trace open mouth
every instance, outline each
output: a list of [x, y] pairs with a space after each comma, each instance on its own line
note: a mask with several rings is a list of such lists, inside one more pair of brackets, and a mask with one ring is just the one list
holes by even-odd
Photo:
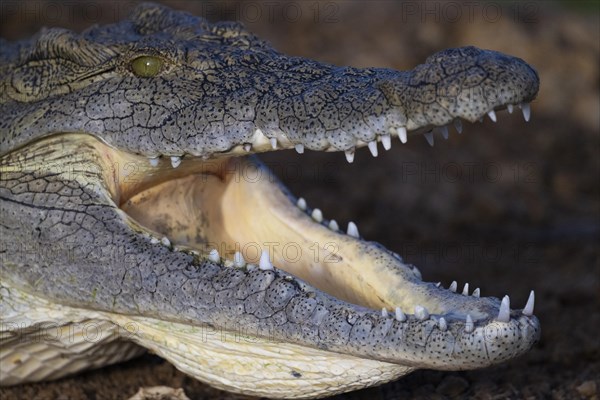
[[[534, 297], [533, 290], [523, 310], [511, 310], [509, 296], [502, 299], [481, 296], [480, 290], [466, 284], [460, 289], [454, 281], [447, 289], [435, 282], [424, 282], [418, 269], [404, 262], [400, 256], [378, 244], [362, 239], [355, 223], [350, 221], [344, 230], [335, 220], [326, 220], [319, 209], [309, 207], [304, 199], [292, 196], [255, 156], [242, 157], [230, 156], [241, 153], [239, 148], [213, 160], [190, 156], [178, 157], [161, 156], [149, 159], [97, 143], [107, 162], [114, 165], [133, 166], [134, 173], [126, 176], [112, 174], [107, 179], [113, 200], [126, 214], [131, 226], [143, 233], [154, 246], [163, 246], [203, 258], [224, 268], [235, 268], [247, 271], [278, 269], [359, 310], [378, 310], [382, 317], [401, 323], [427, 323], [431, 330], [442, 332], [459, 330], [467, 334], [479, 332], [481, 336], [497, 335], [502, 343], [498, 354], [487, 354], [488, 360], [461, 359], [461, 368], [494, 363], [524, 351], [538, 338], [539, 332], [533, 315]], [[433, 358], [425, 362], [430, 368], [446, 368], [446, 364]], [[524, 119], [529, 120], [529, 104], [522, 104]], [[389, 137], [378, 137], [386, 149], [390, 147]], [[406, 132], [399, 130], [398, 137], [403, 144], [407, 141]], [[262, 142], [270, 148], [278, 145], [265, 138]], [[367, 144], [373, 156], [377, 141]], [[423, 361], [416, 357], [408, 362], [417, 365]], [[486, 114], [493, 120], [497, 119], [495, 111]], [[447, 135], [447, 128], [437, 128], [442, 135]], [[432, 132], [426, 131], [425, 137], [430, 143]], [[489, 351], [495, 352], [494, 345], [489, 345]], [[461, 129], [460, 122], [455, 122], [456, 128]], [[507, 342], [515, 344], [511, 349]]]
[[[501, 362], [526, 352], [540, 338], [539, 322], [535, 316], [533, 291], [523, 309], [511, 309], [509, 298], [483, 297], [478, 288], [458, 288], [455, 281], [447, 289], [436, 283], [423, 281], [418, 269], [378, 243], [365, 241], [352, 221], [343, 229], [336, 221], [324, 219], [322, 212], [290, 194], [255, 156], [236, 157], [236, 150], [215, 158], [162, 156], [150, 158], [113, 147], [87, 134], [54, 135], [32, 144], [28, 150], [32, 155], [54, 153], [58, 159], [75, 161], [82, 155], [80, 181], [94, 186], [99, 203], [118, 208], [118, 218], [109, 229], [126, 229], [146, 258], [165, 272], [163, 293], [177, 293], [183, 301], [170, 308], [167, 296], [136, 299], [136, 309], [95, 297], [111, 295], [105, 289], [89, 292], [84, 284], [76, 287], [87, 301], [84, 305], [71, 299], [78, 297], [62, 291], [58, 303], [69, 306], [57, 312], [54, 304], [26, 293], [19, 301], [22, 305], [37, 299], [31, 313], [45, 320], [55, 315], [59, 324], [83, 320], [109, 321], [107, 332], [134, 324], [139, 331], [125, 337], [163, 356], [189, 374], [223, 389], [280, 397], [322, 396], [389, 381], [416, 368], [451, 370], [477, 368]], [[242, 334], [248, 342], [206, 336], [202, 326], [221, 328], [227, 337], [235, 321], [259, 328]], [[136, 290], [140, 283], [128, 278], [127, 265], [118, 265], [122, 290]], [[123, 359], [137, 353], [130, 347], [125, 351], [109, 353]], [[276, 343], [260, 340], [267, 324]], [[181, 267], [160, 259], [166, 255], [186, 262]], [[208, 277], [197, 280], [192, 291], [189, 284], [198, 275]], [[50, 370], [55, 377], [70, 372]], [[106, 270], [110, 265], [99, 264], [98, 271]], [[387, 147], [387, 138], [377, 138]], [[527, 120], [528, 106], [522, 106]], [[407, 138], [397, 134], [402, 143]]]

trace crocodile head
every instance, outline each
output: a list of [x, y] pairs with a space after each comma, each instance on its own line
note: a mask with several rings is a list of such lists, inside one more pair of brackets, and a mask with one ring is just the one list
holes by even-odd
[[[523, 310], [510, 308], [509, 298], [480, 297], [479, 289], [448, 287], [423, 281], [417, 268], [380, 244], [362, 239], [354, 223], [344, 229], [289, 193], [251, 153], [286, 149], [343, 152], [352, 163], [356, 149], [365, 146], [376, 157], [379, 142], [387, 151], [394, 140], [405, 144], [411, 136], [424, 135], [432, 144], [435, 129], [447, 136], [449, 123], [461, 129], [460, 120], [473, 122], [487, 115], [495, 121], [495, 111], [520, 105], [526, 120], [539, 84], [537, 73], [521, 59], [472, 47], [445, 50], [435, 54], [411, 71], [339, 67], [282, 55], [235, 23], [211, 24], [198, 17], [153, 5], [142, 5], [126, 21], [77, 33], [58, 29], [45, 30], [30, 41], [2, 45], [0, 147], [4, 172], [0, 184], [3, 213], [3, 248], [2, 283], [27, 311], [46, 310], [64, 325], [84, 319], [108, 321], [122, 326], [135, 321], [135, 334], [126, 337], [167, 358], [185, 372], [220, 388], [252, 394], [289, 397], [322, 396], [384, 382], [418, 368], [460, 370], [489, 366], [525, 353], [540, 336], [539, 322], [533, 314], [533, 293]], [[51, 257], [39, 251], [35, 260], [14, 249], [26, 241], [39, 248], [58, 244], [86, 257]], [[57, 376], [61, 373], [18, 375], [2, 375], [8, 384]], [[103, 363], [88, 363], [63, 373]]]

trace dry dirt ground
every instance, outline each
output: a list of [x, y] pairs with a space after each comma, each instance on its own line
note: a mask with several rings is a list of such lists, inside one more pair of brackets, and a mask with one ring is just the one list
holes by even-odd
[[[449, 283], [453, 280], [481, 288], [483, 295], [511, 295], [514, 307], [523, 306], [530, 288], [537, 292], [536, 312], [542, 324], [542, 340], [525, 356], [490, 369], [462, 372], [420, 371], [390, 384], [340, 396], [347, 399], [434, 399], [457, 398], [488, 399], [597, 399], [600, 395], [600, 268], [598, 255], [600, 230], [599, 161], [599, 22], [597, 2], [449, 2], [299, 2], [276, 2], [214, 3], [170, 2], [172, 6], [217, 19], [242, 19], [250, 29], [284, 52], [344, 65], [411, 68], [437, 49], [470, 45], [500, 50], [523, 58], [537, 68], [542, 82], [538, 100], [532, 104], [532, 121], [526, 124], [519, 114], [498, 113], [499, 122], [468, 125], [460, 136], [453, 132], [447, 142], [436, 136], [436, 146], [431, 149], [423, 138], [415, 138], [405, 145], [394, 142], [392, 150], [373, 159], [365, 148], [357, 153], [355, 163], [348, 166], [342, 154], [296, 153], [289, 151], [264, 156], [294, 193], [339, 221], [357, 220], [362, 235], [395, 250], [420, 268], [425, 280]], [[183, 388], [191, 399], [246, 398], [213, 389], [180, 373], [162, 359], [149, 355], [132, 361], [55, 382], [0, 389], [1, 399], [126, 399], [143, 386], [165, 385]], [[125, 16], [134, 2], [2, 2], [1, 35], [10, 39], [26, 37], [43, 25], [58, 25], [80, 30], [94, 22], [105, 23]], [[300, 173], [286, 173], [282, 165], [301, 166]]]

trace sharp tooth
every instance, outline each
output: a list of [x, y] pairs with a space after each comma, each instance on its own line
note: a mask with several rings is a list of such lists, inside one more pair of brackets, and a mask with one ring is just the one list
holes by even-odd
[[180, 164], [181, 162], [181, 158], [176, 156], [172, 156], [171, 158], [170, 156], [172, 166], [173, 168], [177, 168]]
[[497, 320], [501, 322], [509, 322], [510, 320], [510, 301], [509, 296], [504, 296], [501, 303]]
[[239, 268], [243, 268], [246, 264], [245, 260], [242, 254], [238, 251], [234, 254], [233, 261], [235, 266]]
[[435, 285], [436, 287], [440, 287], [441, 286], [441, 282], [437, 282]]
[[296, 144], [295, 147], [295, 151], [296, 149], [297, 153], [302, 154], [304, 153], [304, 145], [302, 144]]
[[248, 143], [247, 143], [243, 145], [243, 149], [247, 152], [250, 152], [252, 148], [252, 145]]
[[302, 210], [306, 210], [307, 208], [307, 204], [304, 198], [299, 198], [297, 201], [297, 207], [301, 209]]
[[357, 227], [355, 223], [351, 221], [351, 222], [348, 223], [347, 231], [347, 235], [357, 238], [359, 238], [359, 232]]
[[355, 150], [353, 149], [349, 150], [346, 150], [345, 153], [346, 158], [348, 163], [352, 163], [354, 160], [354, 158]]
[[438, 321], [438, 326], [441, 331], [446, 331], [447, 329], [447, 323], [444, 317], [440, 317]]
[[220, 261], [220, 256], [217, 250], [216, 249], [212, 249], [209, 253], [208, 258], [210, 261], [217, 263]]
[[429, 144], [429, 145], [433, 147], [434, 145], [434, 141], [433, 132], [430, 131], [426, 133], [425, 132], [424, 136]]
[[520, 107], [521, 107], [523, 115], [524, 118], [527, 123], [530, 119], [531, 112], [530, 105], [529, 103], [521, 103]]
[[507, 110], [509, 114], [512, 114], [513, 110], [513, 106], [512, 104], [508, 104], [507, 106]]
[[317, 208], [316, 208], [312, 211], [311, 216], [316, 222], [322, 222], [323, 218], [323, 216], [321, 210]]
[[377, 145], [377, 141], [375, 140], [372, 141], [368, 143], [368, 147], [373, 157], [377, 157], [378, 155]]
[[395, 310], [395, 317], [397, 321], [401, 322], [405, 322], [407, 318], [406, 316], [400, 308], [401, 307], [396, 307]]
[[443, 126], [439, 128], [441, 134], [443, 138], [447, 140], [449, 136], [449, 134], [447, 126]]
[[335, 220], [331, 220], [329, 223], [328, 227], [333, 231], [337, 231], [339, 230], [339, 226], [337, 222]]
[[382, 312], [382, 317], [387, 318], [388, 318], [389, 315], [387, 310], [386, 308], [382, 308], [381, 314]]
[[535, 299], [535, 295], [533, 289], [530, 293], [530, 294], [525, 307], [522, 312], [524, 316], [531, 316], [533, 315]]
[[469, 294], [469, 284], [467, 283], [465, 283], [462, 293], [463, 295], [468, 296]]
[[462, 134], [463, 128], [461, 120], [457, 118], [457, 119], [454, 120], [454, 126], [457, 131], [460, 135], [461, 132]]
[[391, 138], [389, 134], [383, 134], [385, 135], [381, 135], [381, 141], [383, 146], [386, 151], [391, 149]]
[[480, 297], [480, 288], [477, 288], [473, 291], [472, 296], [475, 297]]
[[497, 120], [496, 115], [494, 110], [490, 110], [487, 114], [489, 117], [493, 122], [497, 122]]
[[397, 133], [400, 140], [403, 144], [407, 143], [407, 131], [406, 127], [401, 127], [397, 128]]
[[420, 320], [426, 320], [428, 317], [429, 319], [429, 314], [428, 310], [424, 307], [419, 305], [416, 305], [414, 311], [415, 316]]
[[260, 259], [259, 264], [259, 268], [262, 270], [272, 270], [274, 269], [269, 257], [268, 251], [267, 250], [263, 250]]
[[164, 237], [161, 239], [161, 243], [166, 246], [170, 246], [171, 244], [170, 240], [166, 237]]
[[457, 282], [455, 281], [453, 281], [450, 285], [448, 289], [449, 290], [453, 292], [456, 292], [457, 288]]
[[272, 149], [276, 149], [277, 147], [277, 142], [276, 138], [270, 138], [270, 142]]
[[152, 237], [150, 240], [150, 242], [151, 244], [155, 245], [161, 242], [160, 241], [158, 238]]
[[154, 158], [149, 158], [150, 165], [153, 167], [157, 167], [159, 162], [159, 158], [157, 157], [152, 157]]
[[470, 315], [471, 314], [467, 314], [465, 326], [465, 332], [469, 333], [473, 332], [474, 328], [474, 323]]

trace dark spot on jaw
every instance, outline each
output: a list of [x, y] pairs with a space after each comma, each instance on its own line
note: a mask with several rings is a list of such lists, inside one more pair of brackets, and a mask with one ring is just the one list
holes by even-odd
[[290, 372], [293, 377], [297, 378], [301, 378], [302, 376], [302, 374], [294, 370], [293, 370]]

